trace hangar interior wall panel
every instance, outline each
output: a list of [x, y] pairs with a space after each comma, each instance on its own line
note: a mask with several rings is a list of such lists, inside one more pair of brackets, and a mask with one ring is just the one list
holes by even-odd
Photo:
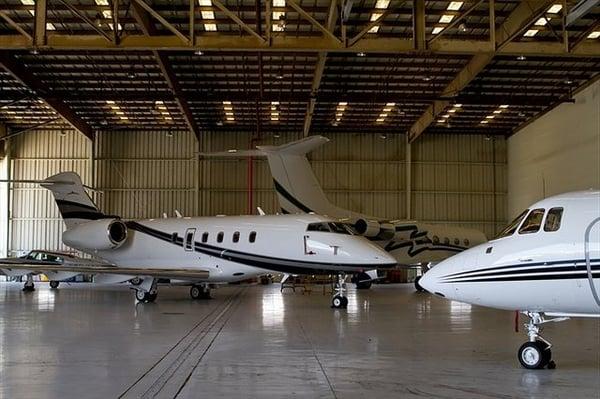
[[575, 104], [564, 103], [530, 124], [508, 139], [508, 200], [509, 216], [513, 217], [533, 203], [545, 197], [565, 192], [592, 188], [600, 189], [600, 80], [574, 96]]
[[[506, 144], [503, 138], [487, 139], [483, 136], [459, 135], [425, 135], [412, 145], [411, 179], [412, 183], [412, 219], [480, 229], [491, 237], [506, 223]], [[406, 202], [406, 152], [405, 135], [390, 135], [385, 141], [376, 135], [327, 134], [331, 141], [310, 154], [311, 164], [329, 200], [339, 206], [382, 218], [403, 219], [407, 217]], [[248, 160], [224, 159], [202, 160], [202, 209], [204, 214], [237, 214], [247, 209], [249, 204], [247, 190]], [[267, 212], [277, 212], [279, 208], [266, 161], [258, 158], [254, 163], [254, 206], [260, 206]], [[206, 133], [201, 152], [211, 152], [252, 148], [248, 133]], [[282, 134], [279, 138], [267, 137], [260, 143], [278, 145], [296, 139], [296, 134]]]
[[197, 215], [197, 144], [194, 136], [186, 132], [170, 132], [173, 136], [167, 136], [166, 132], [130, 131], [126, 132], [106, 132], [98, 134], [96, 141], [95, 162], [95, 185], [99, 192], [98, 204], [104, 212], [127, 218], [153, 218], [160, 217], [165, 213], [173, 217], [175, 209], [186, 216]]
[[[38, 131], [33, 133], [20, 135], [11, 139], [11, 178], [15, 180], [40, 180], [62, 171], [75, 171], [80, 175], [84, 184], [91, 185], [91, 177], [89, 163], [91, 144], [87, 138], [80, 134], [73, 131]], [[63, 245], [61, 240], [64, 224], [59, 214], [53, 198], [50, 192], [35, 184], [21, 183], [14, 183], [11, 192], [11, 202], [10, 255], [17, 255], [32, 249], [48, 249], [69, 251], [69, 248]]]

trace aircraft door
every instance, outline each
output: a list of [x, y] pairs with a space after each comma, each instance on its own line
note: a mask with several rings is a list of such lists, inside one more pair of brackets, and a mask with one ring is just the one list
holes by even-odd
[[600, 216], [592, 221], [585, 231], [584, 252], [585, 250], [585, 260], [587, 272], [587, 276], [591, 292], [597, 305], [600, 307], [600, 277], [594, 278], [593, 272], [595, 271], [593, 264], [598, 264], [598, 260], [600, 257]]
[[186, 231], [185, 237], [184, 246], [185, 251], [193, 251], [194, 249], [194, 240], [196, 229], [194, 228], [188, 228]]

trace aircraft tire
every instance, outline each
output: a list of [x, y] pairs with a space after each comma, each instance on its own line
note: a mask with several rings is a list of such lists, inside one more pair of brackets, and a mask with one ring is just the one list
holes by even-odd
[[157, 293], [151, 294], [148, 293], [148, 298], [147, 302], [155, 302], [155, 301], [157, 297]]
[[155, 301], [157, 297], [157, 293], [152, 294], [148, 292], [141, 290], [136, 290], [135, 296], [138, 301], [144, 303], [154, 302]]
[[134, 277], [133, 279], [129, 280], [130, 284], [136, 286], [140, 285], [143, 281], [144, 280], [138, 277]]
[[346, 297], [342, 297], [343, 303], [342, 307], [345, 308], [347, 308], [348, 304], [348, 298]]
[[49, 283], [50, 288], [53, 289], [57, 289], [59, 286], [60, 282], [55, 280], [51, 280]]
[[546, 348], [546, 344], [540, 341], [533, 342], [526, 342], [519, 348], [518, 355], [518, 360], [523, 367], [527, 369], [540, 369], [549, 363], [551, 355], [550, 350]]
[[197, 285], [193, 285], [190, 289], [190, 295], [193, 300], [197, 300], [201, 298], [203, 293], [201, 289], [202, 288]]
[[337, 295], [332, 298], [332, 308], [334, 308], [339, 309], [344, 307], [344, 297], [342, 297]]
[[25, 283], [23, 288], [22, 291], [27, 292], [32, 292], [36, 289], [35, 288], [34, 284], [29, 284]]
[[414, 285], [416, 290], [419, 292], [423, 292], [426, 290], [419, 284], [419, 280], [420, 280], [422, 276], [417, 276], [414, 281]]

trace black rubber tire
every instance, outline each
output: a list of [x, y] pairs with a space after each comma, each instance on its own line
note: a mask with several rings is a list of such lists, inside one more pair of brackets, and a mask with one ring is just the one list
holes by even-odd
[[148, 293], [148, 297], [146, 302], [155, 302], [155, 301], [157, 298], [157, 293], [152, 294]]
[[335, 295], [332, 299], [332, 308], [334, 308], [338, 309], [343, 308], [343, 297]]
[[140, 290], [136, 290], [135, 295], [136, 299], [140, 302], [147, 302], [148, 297], [148, 293], [144, 291]]
[[546, 367], [551, 368], [549, 366], [552, 361], [552, 353], [550, 348], [548, 348], [546, 344], [540, 341], [536, 341], [539, 342], [542, 348], [544, 348], [542, 354], [543, 354], [542, 367]]
[[343, 301], [342, 308], [347, 308], [348, 304], [348, 299], [347, 297], [343, 297], [342, 300]]
[[50, 282], [49, 280], [49, 285], [51, 289], [56, 289], [58, 288], [60, 283], [59, 281], [51, 280]]
[[357, 282], [356, 285], [356, 289], [364, 290], [369, 289], [371, 288], [372, 282], [370, 281], [363, 281], [361, 282]]
[[518, 359], [520, 363], [524, 368], [529, 369], [540, 369], [545, 366], [544, 362], [547, 356], [544, 352], [548, 351], [545, 344], [539, 340], [534, 342], [526, 342], [519, 348], [518, 353]]
[[190, 288], [190, 295], [193, 300], [197, 300], [201, 298], [203, 294], [203, 291], [200, 286], [194, 285]]
[[31, 292], [35, 291], [35, 285], [33, 284], [29, 285], [24, 285], [22, 291], [27, 292]]
[[419, 292], [424, 292], [425, 290], [419, 283], [420, 280], [422, 276], [417, 276], [414, 281], [414, 285], [416, 290]]
[[134, 279], [129, 280], [130, 284], [136, 286], [140, 285], [143, 281], [144, 280], [138, 277], [132, 278]]

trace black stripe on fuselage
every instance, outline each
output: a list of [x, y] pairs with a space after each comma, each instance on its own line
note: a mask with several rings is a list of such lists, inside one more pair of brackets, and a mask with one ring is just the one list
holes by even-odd
[[[366, 265], [360, 264], [329, 263], [292, 260], [247, 253], [219, 247], [194, 241], [194, 251], [211, 256], [242, 264], [285, 273], [303, 274], [326, 273], [339, 270], [341, 268], [355, 268], [358, 270], [364, 270]], [[137, 222], [131, 221], [126, 224], [131, 229], [183, 248], [184, 244], [183, 239], [175, 234], [166, 233], [143, 225]], [[394, 267], [397, 264], [378, 265], [378, 268]]]
[[[565, 266], [569, 266], [572, 268], [576, 268], [580, 264], [585, 264], [585, 259], [580, 259], [572, 260], [566, 259], [568, 260], [562, 260], [543, 262], [536, 262], [524, 264], [514, 264], [494, 267], [476, 270], [467, 270], [447, 275], [443, 278], [451, 278], [470, 277], [494, 275], [498, 272], [504, 271], [508, 271], [515, 268], [518, 272], [520, 269], [527, 270], [533, 267], [538, 267]], [[593, 259], [589, 262], [594, 263], [600, 262], [600, 259]]]
[[290, 194], [281, 184], [276, 181], [278, 180], [273, 179], [275, 190], [280, 194], [296, 207], [300, 209], [304, 212], [309, 213], [313, 212], [310, 208], [305, 205]]
[[[502, 276], [485, 278], [458, 280], [452, 280], [440, 281], [443, 283], [467, 283], [490, 282], [513, 282], [528, 281], [551, 280], [578, 279], [585, 279], [589, 278], [587, 270], [576, 273], [572, 273], [554, 274], [550, 273], [536, 274], [531, 273], [522, 275], [510, 276]], [[596, 268], [596, 270], [592, 272], [593, 279], [600, 278], [600, 269]]]

